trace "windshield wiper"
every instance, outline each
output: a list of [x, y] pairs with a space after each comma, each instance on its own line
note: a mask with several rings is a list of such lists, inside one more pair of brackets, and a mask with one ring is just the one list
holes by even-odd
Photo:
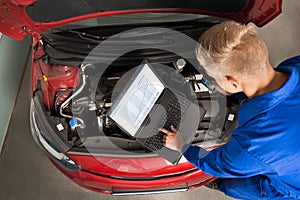
[[54, 28], [54, 30], [59, 30], [57, 31], [71, 33], [75, 34], [79, 36], [79, 38], [93, 42], [99, 43], [100, 42], [106, 39], [107, 39], [107, 37], [95, 35], [84, 32], [78, 31], [71, 29], [66, 29]]

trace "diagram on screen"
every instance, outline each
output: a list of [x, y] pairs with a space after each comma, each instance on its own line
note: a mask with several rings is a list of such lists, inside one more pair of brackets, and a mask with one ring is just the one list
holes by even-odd
[[133, 125], [136, 127], [140, 126], [140, 125], [148, 114], [159, 94], [159, 92], [155, 86], [148, 80], [146, 76], [143, 76], [140, 80], [138, 86], [132, 95], [128, 100], [127, 105], [128, 103], [128, 116]]

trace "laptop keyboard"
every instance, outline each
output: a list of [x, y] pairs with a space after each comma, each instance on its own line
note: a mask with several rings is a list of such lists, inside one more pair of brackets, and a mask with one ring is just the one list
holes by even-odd
[[190, 102], [184, 98], [180, 96], [174, 96], [170, 101], [170, 102], [165, 109], [166, 109], [166, 112], [161, 117], [158, 121], [157, 125], [152, 131], [152, 136], [146, 139], [144, 143], [144, 145], [148, 147], [151, 151], [156, 151], [160, 149], [164, 146], [163, 143], [163, 138], [165, 134], [162, 132], [158, 132], [158, 128], [162, 127], [168, 130], [171, 130], [170, 127], [172, 124], [177, 129], [181, 119], [182, 117], [182, 120], [185, 116], [185, 112], [189, 106]]

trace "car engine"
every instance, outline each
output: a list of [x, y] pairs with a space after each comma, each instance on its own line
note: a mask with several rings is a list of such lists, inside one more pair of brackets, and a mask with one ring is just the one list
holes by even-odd
[[[170, 69], [174, 74], [180, 74], [181, 79], [178, 79], [170, 73], [160, 70], [159, 75], [173, 80], [172, 88], [183, 90], [188, 86], [197, 99], [199, 105], [205, 108], [207, 112], [199, 126], [193, 144], [206, 148], [213, 148], [226, 143], [230, 138], [231, 132], [237, 125], [238, 111], [240, 104], [240, 100], [234, 96], [225, 96], [214, 90], [214, 86], [202, 67], [198, 64], [197, 68], [193, 67], [197, 61], [195, 57], [183, 57], [175, 53], [160, 49], [162, 45], [158, 42], [156, 46], [146, 49], [139, 49], [128, 52], [118, 57], [111, 62], [107, 62], [110, 55], [105, 55], [98, 52], [93, 54], [91, 59], [84, 59], [98, 43], [89, 37], [90, 44], [86, 44], [86, 38], [82, 39], [80, 32], [58, 32], [56, 33], [44, 33], [42, 41], [35, 46], [36, 50], [35, 61], [36, 66], [37, 82], [36, 90], [42, 91], [43, 103], [59, 133], [60, 137], [73, 148], [82, 149], [97, 149], [101, 142], [101, 147], [109, 146], [108, 140], [119, 148], [130, 151], [148, 152], [145, 148], [135, 142], [116, 125], [107, 115], [117, 95], [133, 72], [133, 68], [145, 60], [149, 62], [163, 65]], [[174, 45], [177, 40], [176, 36], [166, 36], [164, 30], [143, 32], [144, 36], [137, 39], [138, 31], [126, 36], [126, 43], [129, 38], [144, 45], [149, 34], [158, 39], [167, 39]], [[185, 27], [178, 27], [179, 30], [185, 30], [190, 37], [197, 38], [196, 34], [207, 29], [197, 27], [187, 31]], [[176, 42], [179, 46], [174, 48], [179, 49], [186, 54], [194, 55], [194, 47], [182, 48], [180, 42]], [[109, 53], [114, 50], [109, 49]]]

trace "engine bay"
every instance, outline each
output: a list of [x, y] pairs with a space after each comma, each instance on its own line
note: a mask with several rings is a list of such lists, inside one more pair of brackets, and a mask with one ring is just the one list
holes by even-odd
[[[86, 70], [87, 72], [83, 72], [81, 67], [55, 66], [50, 67], [49, 76], [47, 76], [47, 81], [42, 80], [41, 87], [43, 91], [44, 103], [61, 137], [73, 147], [80, 148], [90, 148], [95, 149], [100, 146], [106, 145], [109, 143], [101, 141], [99, 145], [99, 137], [114, 138], [109, 140], [119, 147], [128, 150], [132, 149], [137, 150], [144, 150], [142, 146], [136, 143], [116, 125], [115, 125], [106, 114], [112, 105], [113, 91], [122, 89], [123, 83], [118, 83], [123, 75], [129, 72], [132, 67], [121, 67], [111, 66], [107, 68], [100, 78], [96, 75], [92, 77], [86, 74], [95, 74], [95, 68], [100, 67], [96, 65], [90, 65]], [[209, 80], [204, 77], [203, 74], [195, 74], [187, 65], [180, 73], [185, 75], [186, 83], [190, 85], [196, 95], [200, 106], [204, 107], [207, 111], [204, 118], [199, 125], [197, 133], [193, 143], [206, 148], [223, 144], [229, 140], [231, 132], [237, 125], [237, 114], [239, 106], [239, 100], [232, 96], [224, 96], [212, 90]], [[77, 76], [74, 80], [73, 86], [67, 86], [68, 77], [73, 75], [75, 72]], [[179, 72], [173, 61], [172, 63], [164, 64], [176, 72]], [[176, 87], [180, 86], [175, 79], [174, 83]], [[163, 74], [162, 72], [161, 76], [170, 76], [170, 74]], [[66, 84], [65, 88], [61, 88], [61, 84]], [[57, 73], [65, 75], [56, 76]], [[55, 83], [59, 82], [59, 88]], [[49, 96], [50, 99], [44, 98]], [[47, 108], [47, 101], [49, 103]]]
[[[117, 93], [114, 91], [120, 91], [126, 82], [126, 76], [130, 77], [134, 68], [145, 60], [163, 65], [170, 69], [175, 74], [179, 74], [185, 81], [177, 79], [170, 73], [159, 71], [159, 75], [173, 80], [171, 87], [183, 90], [188, 85], [200, 106], [205, 108], [207, 112], [199, 124], [196, 136], [192, 143], [205, 148], [213, 148], [226, 143], [230, 138], [231, 132], [237, 126], [238, 110], [241, 102], [234, 96], [226, 96], [219, 93], [215, 90], [211, 80], [205, 73], [204, 69], [199, 64], [195, 69], [196, 57], [183, 57], [173, 52], [159, 49], [159, 45], [148, 49], [140, 49], [128, 52], [108, 64], [96, 56], [82, 64], [83, 63], [77, 50], [70, 48], [66, 50], [67, 45], [82, 44], [81, 38], [70, 39], [70, 33], [62, 34], [44, 34], [44, 39], [35, 42], [34, 50], [33, 81], [33, 97], [37, 91], [41, 93], [43, 104], [53, 126], [56, 130], [56, 134], [75, 151], [96, 151], [109, 151], [116, 147], [131, 153], [134, 152], [151, 153], [131, 138], [114, 123], [110, 119], [107, 114], [113, 103]], [[176, 48], [186, 52], [194, 52], [193, 46], [188, 49]], [[165, 37], [158, 30], [157, 37]], [[145, 38], [141, 38], [141, 42], [145, 43]], [[70, 42], [65, 42], [67, 37]], [[131, 38], [137, 38], [134, 34]]]

